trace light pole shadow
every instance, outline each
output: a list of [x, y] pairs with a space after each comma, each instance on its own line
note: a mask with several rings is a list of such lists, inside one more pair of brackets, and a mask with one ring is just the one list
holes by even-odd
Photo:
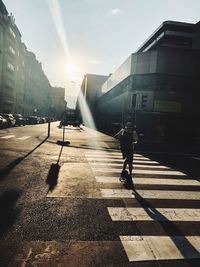
[[11, 171], [20, 163], [31, 154], [39, 147], [49, 138], [47, 136], [45, 139], [29, 152], [25, 155], [22, 157], [20, 157], [16, 159], [7, 165], [4, 169], [0, 170], [0, 181], [4, 179], [7, 175], [8, 176]]
[[59, 171], [60, 171], [60, 167], [59, 163], [63, 148], [63, 147], [62, 145], [60, 151], [57, 162], [56, 163], [52, 163], [47, 176], [46, 182], [49, 186], [47, 194], [48, 194], [49, 191], [53, 191], [53, 190], [56, 186], [58, 181]]

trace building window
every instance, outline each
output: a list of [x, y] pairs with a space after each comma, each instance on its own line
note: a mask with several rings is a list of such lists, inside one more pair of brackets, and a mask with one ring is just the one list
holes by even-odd
[[9, 62], [8, 61], [7, 65], [10, 70], [14, 71], [15, 70], [14, 65], [13, 65]]
[[11, 34], [15, 39], [16, 37], [16, 36], [14, 32], [10, 26], [9, 29], [9, 30]]
[[9, 46], [9, 50], [14, 56], [16, 53], [12, 46]]
[[0, 28], [0, 45], [3, 45], [3, 31], [1, 27]]

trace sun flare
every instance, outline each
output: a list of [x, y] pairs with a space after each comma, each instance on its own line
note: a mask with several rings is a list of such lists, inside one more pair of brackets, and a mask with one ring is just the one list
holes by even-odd
[[73, 63], [69, 63], [68, 65], [67, 63], [67, 71], [68, 79], [73, 81], [77, 80], [78, 76], [78, 74], [79, 70], [77, 65]]

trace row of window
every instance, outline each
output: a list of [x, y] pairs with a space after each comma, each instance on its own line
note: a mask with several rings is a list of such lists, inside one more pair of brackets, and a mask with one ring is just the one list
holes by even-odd
[[15, 71], [15, 69], [14, 65], [9, 62], [7, 64], [8, 68], [12, 71]]
[[15, 39], [16, 37], [16, 36], [14, 32], [10, 26], [9, 29], [9, 30], [11, 34]]
[[16, 53], [16, 52], [12, 46], [9, 46], [9, 50], [14, 56]]

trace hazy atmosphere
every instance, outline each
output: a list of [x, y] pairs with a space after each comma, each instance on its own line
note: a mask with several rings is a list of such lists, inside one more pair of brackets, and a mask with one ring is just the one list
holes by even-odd
[[85, 73], [90, 73], [106, 75], [115, 71], [131, 53], [135, 52], [138, 47], [158, 28], [163, 21], [170, 20], [174, 20], [183, 22], [196, 23], [199, 19], [200, 2], [197, 0], [170, 0], [166, 1], [160, 0], [153, 0], [151, 1], [141, 0], [61, 0], [4, 0], [8, 12], [13, 14], [17, 25], [22, 35], [22, 40], [26, 45], [28, 50], [34, 52], [37, 58], [42, 64], [44, 70], [50, 82], [54, 86], [61, 86], [66, 88], [66, 97], [69, 102], [74, 102], [82, 78]]
[[200, 267], [200, 63], [200, 0], [0, 0], [0, 217], [0, 267], [12, 266], [69, 267]]

